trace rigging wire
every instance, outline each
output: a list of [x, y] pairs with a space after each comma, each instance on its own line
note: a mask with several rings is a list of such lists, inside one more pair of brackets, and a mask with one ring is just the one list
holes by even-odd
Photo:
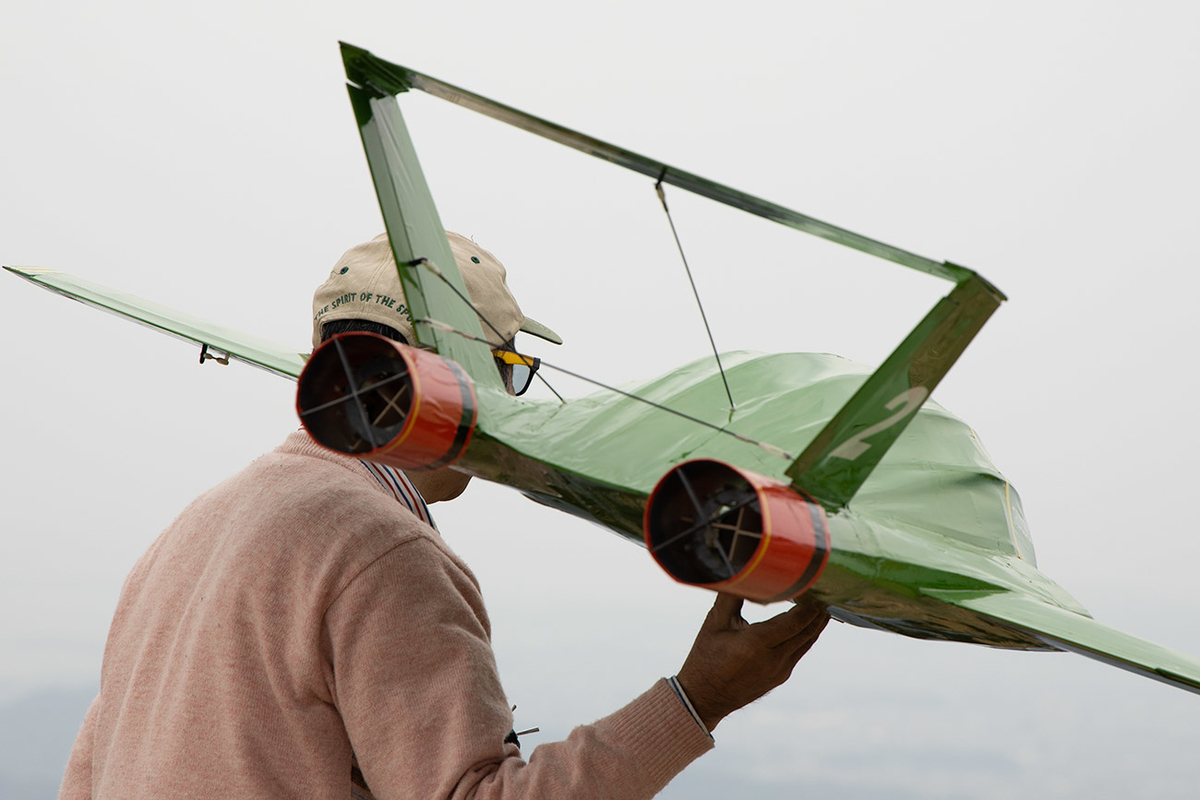
[[666, 215], [699, 309], [730, 404], [731, 410], [736, 410], [736, 405], [732, 397], [730, 388], [707, 318], [674, 222], [665, 197], [665, 192], [663, 188], [663, 180], [667, 174], [665, 166], [654, 188]]
[[[794, 455], [774, 445], [756, 440], [744, 435], [633, 394], [562, 367], [550, 363], [542, 358], [541, 365], [607, 390], [666, 412], [755, 446], [767, 452], [790, 461], [794, 460]], [[423, 257], [405, 263], [409, 267], [424, 266], [451, 288], [455, 293], [499, 338], [503, 339], [503, 335], [486, 317], [481, 314], [469, 297], [464, 296], [433, 262]], [[429, 318], [414, 319], [414, 324], [424, 324], [437, 330], [490, 345], [487, 340], [459, 330], [446, 323]], [[550, 391], [565, 405], [565, 400], [539, 373], [534, 373]], [[732, 407], [733, 402], [725, 375], [718, 355], [717, 362]], [[502, 347], [509, 352], [518, 352], [506, 342]], [[663, 197], [660, 178], [659, 195]], [[662, 203], [666, 209], [665, 196]], [[689, 281], [692, 276], [689, 269]], [[711, 331], [709, 337], [712, 343]], [[701, 306], [702, 318], [704, 313]]]
[[[682, 418], [734, 438], [742, 442], [756, 446], [771, 454], [792, 461], [796, 459], [794, 455], [779, 447], [765, 442], [759, 441], [724, 427], [706, 421], [575, 372], [566, 368], [552, 364], [542, 358], [541, 365], [580, 380]], [[441, 331], [458, 335], [470, 340], [487, 343], [484, 339], [459, 330], [446, 323], [428, 318], [421, 318], [413, 322], [427, 325]]]
[[[424, 266], [445, 283], [503, 342], [500, 349], [520, 355], [508, 341], [504, 341], [504, 336], [479, 310], [442, 272], [433, 262], [423, 257], [407, 262], [407, 266], [414, 267], [419, 265]], [[558, 399], [563, 405], [567, 402], [546, 380], [540, 373], [533, 373]], [[448, 326], [437, 329], [458, 334], [477, 341], [482, 341], [490, 346], [490, 342], [458, 331]], [[435, 327], [432, 320], [425, 319], [420, 321]]]

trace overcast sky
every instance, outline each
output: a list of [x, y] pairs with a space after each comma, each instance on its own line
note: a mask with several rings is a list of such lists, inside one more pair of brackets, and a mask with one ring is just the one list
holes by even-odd
[[[743, 3], [475, 3], [39, 2], [9, 0], [0, 16], [0, 264], [59, 268], [300, 349], [308, 347], [311, 293], [344, 249], [383, 230], [343, 83], [338, 39], [495, 99], [911, 251], [976, 268], [1010, 297], [933, 396], [971, 423], [1024, 501], [1041, 567], [1108, 625], [1199, 656], [1196, 505], [1197, 290], [1200, 142], [1200, 9], [1189, 3]], [[292, 383], [243, 367], [197, 366], [195, 349], [41, 291], [1, 274], [0, 409], [8, 466], [2, 496], [4, 557], [0, 561], [0, 701], [96, 682], [108, 623], [125, 573], [151, 540], [196, 495], [274, 446], [295, 426]], [[787, 686], [721, 725], [717, 747], [668, 788], [664, 797], [1192, 797], [1200, 698], [1070, 654], [1017, 654], [832, 626]], [[525, 310], [563, 335], [566, 345], [527, 348], [610, 383], [650, 377], [704, 354], [708, 345], [651, 181], [420, 95], [401, 101], [444, 222], [501, 256]], [[638, 547], [497, 487], [477, 483], [453, 506], [433, 508], [447, 540], [476, 568], [492, 615], [500, 667], [520, 725], [541, 725], [535, 745], [615, 709], [681, 663], [711, 595], [672, 584]], [[720, 349], [829, 351], [877, 365], [950, 285], [675, 191], [668, 196]]]

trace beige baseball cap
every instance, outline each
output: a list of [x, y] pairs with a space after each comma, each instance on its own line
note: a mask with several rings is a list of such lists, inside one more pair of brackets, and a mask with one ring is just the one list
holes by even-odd
[[[416, 343], [411, 316], [399, 278], [387, 234], [383, 233], [368, 242], [353, 247], [338, 259], [327, 281], [316, 290], [313, 300], [313, 347], [320, 346], [321, 326], [327, 322], [346, 319], [364, 319], [392, 327], [402, 334], [411, 345]], [[563, 341], [554, 331], [524, 315], [506, 284], [506, 270], [496, 257], [462, 235], [447, 231], [448, 240], [472, 302], [480, 316], [484, 337], [496, 348], [513, 338], [519, 330], [557, 344]], [[500, 333], [481, 321], [487, 319]]]

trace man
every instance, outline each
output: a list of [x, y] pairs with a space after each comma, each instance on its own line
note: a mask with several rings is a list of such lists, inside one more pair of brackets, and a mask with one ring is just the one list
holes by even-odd
[[[713, 743], [710, 734], [723, 717], [784, 681], [828, 621], [822, 609], [804, 603], [755, 626], [740, 619], [741, 600], [719, 595], [677, 677], [658, 681], [624, 708], [522, 758], [491, 650], [489, 623], [475, 577], [437, 533], [425, 504], [458, 497], [470, 478], [452, 469], [406, 474], [323, 450], [298, 431], [279, 448], [195, 500], [163, 533], [134, 567], [122, 591], [106, 646], [100, 690], [77, 738], [59, 797], [323, 797], [499, 798], [650, 797]], [[314, 299], [314, 341], [341, 328], [373, 328], [402, 341], [415, 342], [385, 235], [346, 252]], [[504, 268], [491, 254], [461, 236], [449, 234], [456, 260], [494, 346], [506, 343], [521, 329], [554, 341], [554, 332], [525, 318], [506, 286]]]

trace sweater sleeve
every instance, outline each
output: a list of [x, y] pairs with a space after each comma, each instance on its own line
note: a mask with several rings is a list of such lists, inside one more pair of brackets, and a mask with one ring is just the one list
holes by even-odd
[[73, 745], [58, 796], [59, 800], [83, 800], [92, 796], [92, 766], [95, 731], [100, 699], [98, 694], [93, 700], [86, 714], [82, 725]]
[[472, 577], [431, 541], [419, 537], [393, 548], [352, 579], [325, 613], [325, 632], [333, 695], [363, 773], [376, 798], [648, 798], [660, 791], [673, 776], [713, 745], [666, 682], [661, 680], [627, 706], [593, 724], [577, 727], [565, 741], [540, 745], [525, 762], [516, 747], [503, 741], [512, 726], [512, 716], [498, 677], [481, 596]]

